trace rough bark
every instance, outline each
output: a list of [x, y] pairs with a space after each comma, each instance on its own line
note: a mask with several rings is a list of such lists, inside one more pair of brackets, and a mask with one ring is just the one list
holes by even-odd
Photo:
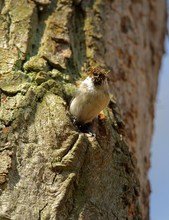
[[[150, 164], [150, 155], [149, 150], [153, 126], [154, 103], [157, 89], [158, 73], [163, 52], [163, 46], [166, 29], [166, 1], [150, 0], [89, 0], [85, 1], [75, 0], [60, 0], [56, 1], [44, 0], [5, 0], [0, 2], [0, 90], [1, 94], [0, 119], [0, 220], [11, 219], [17, 220], [24, 219], [82, 219], [86, 220], [111, 219], [138, 219], [149, 220], [149, 198], [150, 189], [147, 174]], [[110, 103], [109, 107], [105, 112], [107, 118], [100, 122], [96, 120], [94, 126], [96, 137], [89, 137], [85, 134], [79, 132], [72, 124], [68, 109], [68, 105], [76, 86], [75, 81], [81, 78], [86, 65], [97, 65], [110, 68], [111, 79], [110, 84], [111, 92], [116, 95], [117, 103]], [[123, 129], [123, 120], [125, 125]]]

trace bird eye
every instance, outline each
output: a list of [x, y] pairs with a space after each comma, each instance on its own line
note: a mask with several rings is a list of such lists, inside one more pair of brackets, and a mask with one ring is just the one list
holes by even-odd
[[99, 77], [102, 81], [103, 80], [105, 79], [105, 75], [104, 74], [100, 74]]

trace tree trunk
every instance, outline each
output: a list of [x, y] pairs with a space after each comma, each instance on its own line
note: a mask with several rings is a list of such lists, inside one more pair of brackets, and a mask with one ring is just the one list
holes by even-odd
[[[114, 220], [149, 219], [149, 198], [150, 188], [147, 174], [150, 164], [150, 155], [149, 150], [153, 126], [154, 103], [157, 89], [158, 73], [164, 49], [163, 47], [166, 30], [166, 1], [150, 0], [57, 0], [1, 0], [0, 5], [0, 90], [1, 94], [0, 113], [0, 220], [36, 220], [58, 219], [105, 220], [110, 219]], [[68, 109], [69, 103], [76, 86], [75, 81], [80, 79], [84, 72], [86, 67], [97, 65], [110, 68], [110, 92], [116, 96], [116, 102], [111, 102], [109, 108], [105, 109], [106, 119], [101, 121], [95, 120], [94, 125], [96, 137], [90, 137], [84, 133], [80, 133], [72, 123]]]

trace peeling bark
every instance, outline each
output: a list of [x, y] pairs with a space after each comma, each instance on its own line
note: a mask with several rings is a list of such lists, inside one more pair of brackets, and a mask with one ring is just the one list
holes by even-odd
[[[149, 220], [149, 198], [150, 188], [147, 174], [150, 164], [149, 149], [153, 127], [154, 103], [157, 89], [159, 68], [164, 50], [163, 46], [166, 29], [166, 1], [148, 0], [127, 1], [121, 0], [97, 0], [93, 1], [69, 0], [19, 0], [5, 0], [0, 2], [0, 99], [0, 219], [33, 219], [86, 219]], [[94, 125], [96, 137], [89, 137], [85, 134], [81, 133], [73, 126], [68, 109], [69, 102], [76, 88], [75, 81], [82, 78], [87, 65], [98, 65], [109, 68], [111, 77], [110, 86], [111, 93], [116, 95], [117, 102], [111, 102], [105, 113], [107, 117], [104, 121], [95, 120]]]

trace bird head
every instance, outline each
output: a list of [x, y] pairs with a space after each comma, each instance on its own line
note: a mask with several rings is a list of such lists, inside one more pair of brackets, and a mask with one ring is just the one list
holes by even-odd
[[89, 68], [87, 72], [87, 73], [92, 80], [95, 86], [98, 86], [102, 85], [105, 80], [107, 76], [108, 71], [106, 71], [106, 70], [102, 68], [95, 67], [93, 68]]

